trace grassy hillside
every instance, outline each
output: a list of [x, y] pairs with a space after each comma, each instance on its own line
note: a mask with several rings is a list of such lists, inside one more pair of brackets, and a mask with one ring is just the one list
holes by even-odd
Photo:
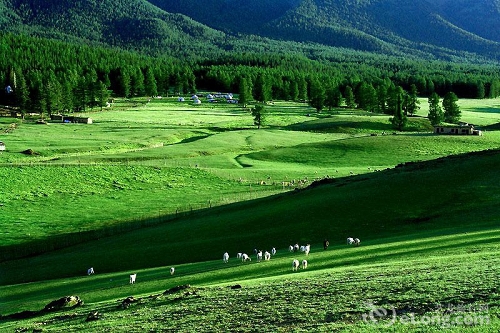
[[[28, 121], [12, 126], [9, 119], [2, 119], [1, 128], [9, 132], [3, 140], [8, 150], [0, 155], [0, 174], [4, 182], [1, 190], [2, 260], [41, 252], [154, 224], [165, 223], [184, 213], [285, 192], [309, 185], [312, 181], [328, 177], [344, 177], [352, 174], [368, 174], [407, 162], [435, 159], [444, 156], [500, 147], [500, 137], [495, 130], [482, 137], [437, 136], [430, 134], [429, 121], [420, 117], [410, 118], [409, 132], [393, 135], [387, 116], [340, 110], [330, 113], [314, 114], [309, 107], [299, 103], [277, 102], [269, 107], [266, 127], [256, 130], [250, 115], [236, 106], [220, 105], [215, 109], [210, 105], [194, 106], [188, 103], [179, 103], [172, 98], [154, 101], [146, 105], [118, 101], [112, 110], [90, 113], [94, 120], [93, 125], [52, 123], [41, 125]], [[492, 112], [478, 112], [479, 105], [471, 105], [471, 111], [464, 110], [464, 120], [486, 125], [496, 121], [495, 101], [490, 101]], [[30, 148], [34, 155], [21, 154]]]
[[[177, 264], [218, 258], [221, 252], [251, 251], [256, 247], [269, 248], [273, 246], [284, 248], [294, 242], [318, 244], [326, 237], [334, 243], [344, 242], [346, 235], [357, 235], [363, 239], [403, 235], [417, 231], [432, 230], [449, 233], [464, 227], [482, 228], [495, 225], [497, 212], [495, 204], [499, 195], [494, 181], [497, 176], [495, 166], [500, 156], [497, 151], [491, 151], [423, 163], [373, 174], [356, 176], [345, 179], [332, 180], [331, 184], [297, 192], [216, 208], [194, 215], [187, 219], [178, 219], [156, 227], [146, 228], [120, 236], [102, 239], [55, 253], [50, 253], [27, 259], [1, 263], [3, 273], [0, 284], [6, 284], [77, 275], [83, 270], [82, 266], [92, 265], [102, 272], [109, 272], [160, 266], [167, 263]], [[66, 262], [64, 270], [57, 270], [59, 262]], [[31, 270], [24, 270], [28, 262]]]
[[[362, 320], [363, 316], [373, 310], [373, 306], [395, 311], [398, 319], [405, 314], [415, 313], [417, 317], [450, 315], [444, 310], [454, 306], [454, 315], [487, 316], [488, 321], [474, 325], [478, 332], [498, 330], [499, 297], [497, 284], [499, 231], [496, 220], [498, 196], [495, 168], [500, 157], [500, 151], [489, 151], [410, 165], [376, 174], [345, 179], [291, 194], [237, 205], [156, 227], [25, 260], [2, 264], [3, 284], [16, 284], [1, 287], [2, 299], [0, 313], [5, 314], [28, 310], [38, 310], [61, 295], [78, 294], [86, 303], [84, 307], [68, 312], [58, 312], [23, 321], [0, 320], [0, 327], [11, 329], [22, 327], [36, 328], [41, 321], [46, 322], [45, 330], [101, 330], [110, 327], [123, 331], [130, 327], [145, 329], [178, 329], [186, 326], [218, 330], [224, 317], [224, 328], [241, 327], [241, 318], [261, 318], [247, 327], [265, 330], [309, 328], [328, 330], [349, 327], [358, 332], [375, 331], [381, 327]], [[268, 249], [278, 247], [278, 255], [266, 263], [242, 263], [234, 258], [236, 252], [251, 252], [254, 247]], [[312, 244], [308, 270], [291, 273], [291, 258], [307, 258], [302, 254], [288, 253], [286, 247], [295, 242]], [[117, 308], [117, 301], [131, 295], [141, 300], [126, 311]], [[396, 330], [416, 328], [398, 320], [393, 324], [389, 316], [378, 318], [382, 323], [394, 325]], [[163, 291], [184, 283], [194, 286], [185, 292], [161, 295]], [[345, 246], [345, 235], [360, 237], [363, 241], [359, 248]], [[90, 311], [99, 311], [103, 319], [95, 322], [84, 323]], [[23, 278], [44, 276], [44, 282], [17, 285]], [[138, 272], [138, 283], [128, 286], [128, 272]], [[224, 251], [231, 253], [230, 264], [223, 264], [220, 259]], [[96, 268], [97, 276], [82, 277], [89, 266]], [[333, 245], [325, 252], [320, 245], [325, 236]], [[453, 330], [469, 329], [472, 325], [460, 323]], [[170, 276], [167, 268], [176, 265], [176, 275]], [[230, 290], [228, 286], [241, 284], [244, 289]], [[430, 328], [440, 329], [442, 325], [435, 322]], [[425, 322], [420, 328], [425, 329], [430, 324]], [[258, 315], [263, 311], [273, 316]], [[210, 256], [215, 261], [203, 261]]]

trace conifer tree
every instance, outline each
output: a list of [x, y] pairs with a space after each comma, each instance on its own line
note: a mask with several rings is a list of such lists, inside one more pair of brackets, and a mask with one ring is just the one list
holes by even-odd
[[444, 97], [442, 103], [444, 111], [444, 118], [445, 122], [452, 123], [458, 123], [461, 117], [461, 112], [457, 102], [458, 102], [458, 98], [455, 93], [451, 92], [448, 92]]
[[432, 125], [438, 125], [443, 122], [444, 118], [443, 110], [442, 109], [440, 105], [440, 98], [438, 94], [434, 92], [431, 95], [428, 99], [429, 107], [428, 119]]

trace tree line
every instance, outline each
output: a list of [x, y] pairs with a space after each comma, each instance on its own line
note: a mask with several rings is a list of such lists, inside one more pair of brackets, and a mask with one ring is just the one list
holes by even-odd
[[416, 96], [444, 96], [452, 91], [457, 97], [478, 98], [494, 98], [500, 96], [500, 77], [494, 65], [464, 65], [436, 62], [427, 67], [416, 61], [379, 58], [374, 55], [362, 57], [354, 52], [350, 58], [337, 54], [321, 60], [308, 58], [300, 54], [287, 55], [267, 53], [237, 53], [221, 55], [211, 59], [181, 59], [168, 56], [146, 56], [141, 53], [110, 48], [81, 45], [40, 38], [0, 33], [0, 104], [18, 107], [21, 113], [36, 112], [47, 116], [56, 113], [82, 111], [105, 106], [111, 96], [125, 97], [167, 95], [171, 94], [182, 95], [195, 93], [200, 90], [234, 92], [239, 94], [240, 104], [245, 105], [252, 101], [265, 102], [275, 99], [302, 101], [307, 101], [319, 112], [342, 105], [395, 116], [400, 106], [405, 115], [413, 115], [418, 109]]

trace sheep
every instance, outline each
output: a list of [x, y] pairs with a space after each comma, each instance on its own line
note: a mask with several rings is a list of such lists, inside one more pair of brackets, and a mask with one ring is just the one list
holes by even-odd
[[303, 244], [301, 247], [300, 245], [300, 250], [301, 252], [305, 252], [305, 247]]
[[360, 239], [359, 238], [355, 238], [353, 242], [353, 243], [355, 246], [359, 246], [360, 244]]
[[297, 244], [295, 244], [294, 247], [294, 252], [300, 251], [299, 250], [300, 246]]
[[354, 242], [354, 238], [350, 237], [347, 238], [347, 243], [348, 245], [352, 245]]
[[90, 267], [87, 271], [87, 275], [95, 274], [93, 267]]
[[130, 277], [130, 284], [135, 284], [137, 274], [135, 273], [133, 274], [131, 274]]
[[308, 244], [305, 246], [305, 250], [304, 251], [306, 256], [309, 255], [310, 249], [310, 244]]
[[259, 250], [256, 255], [257, 261], [258, 262], [260, 262], [262, 260], [263, 256], [263, 254], [261, 250]]
[[297, 271], [299, 267], [300, 264], [298, 260], [294, 259], [292, 263], [292, 271]]
[[266, 261], [270, 260], [271, 256], [271, 255], [272, 254], [267, 251], [265, 251], [264, 256], [264, 260]]
[[289, 247], [289, 252], [293, 252], [294, 250], [294, 248], [291, 244]]
[[170, 269], [170, 274], [173, 275], [174, 275], [175, 271], [175, 269], [176, 268], [172, 267]]
[[306, 262], [308, 261], [304, 259], [303, 261], [302, 259], [302, 269], [307, 269], [308, 262]]
[[223, 262], [226, 263], [227, 263], [229, 259], [229, 255], [226, 251], [223, 255]]
[[237, 253], [237, 259], [243, 258], [242, 257], [242, 253]]
[[251, 258], [245, 253], [243, 253], [241, 257], [242, 261], [243, 262], [247, 261], [251, 261]]
[[323, 243], [324, 249], [325, 250], [327, 250], [328, 246], [329, 248], [329, 243], [328, 239], [325, 239]]
[[273, 247], [271, 250], [271, 254], [272, 256], [276, 255], [276, 249]]

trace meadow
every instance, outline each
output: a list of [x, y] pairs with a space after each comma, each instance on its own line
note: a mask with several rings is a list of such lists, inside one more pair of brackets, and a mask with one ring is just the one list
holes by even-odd
[[[2, 260], [0, 264], [0, 315], [39, 310], [48, 302], [64, 295], [77, 294], [86, 302], [81, 308], [20, 321], [3, 319], [0, 328], [81, 331], [127, 330], [270, 331], [331, 330], [378, 331], [381, 326], [361, 319], [376, 307], [423, 316], [442, 312], [444, 305], [480, 307], [488, 304], [488, 325], [456, 325], [455, 330], [497, 331], [499, 294], [497, 289], [499, 236], [496, 204], [500, 198], [497, 184], [499, 133], [492, 129], [500, 120], [497, 100], [461, 101], [462, 119], [487, 130], [483, 136], [435, 136], [425, 117], [425, 100], [418, 116], [410, 118], [409, 131], [394, 133], [387, 116], [342, 109], [317, 113], [301, 103], [279, 102], [267, 106], [266, 126], [257, 131], [249, 112], [233, 105], [201, 105], [181, 104], [172, 99], [157, 100], [119, 101], [110, 109], [88, 113], [94, 120], [92, 125], [51, 123], [44, 125], [2, 118], [0, 128], [7, 129], [15, 121], [15, 128], [0, 139], [7, 144], [7, 151], [0, 154], [0, 213]], [[299, 254], [289, 254], [285, 248], [294, 242], [313, 245], [309, 270], [291, 273], [291, 259]], [[236, 252], [278, 247], [278, 255], [269, 262], [243, 264], [234, 258]], [[140, 299], [131, 309], [118, 310], [116, 301], [132, 295]], [[399, 331], [410, 331], [416, 327], [383, 317], [380, 321]], [[345, 237], [352, 234], [363, 239], [359, 249], [345, 246]], [[190, 283], [188, 291], [163, 296], [165, 289]], [[102, 320], [86, 323], [85, 318], [91, 310], [104, 314]], [[128, 273], [138, 272], [138, 284], [128, 286]], [[442, 324], [417, 326], [426, 331], [442, 330]], [[231, 254], [230, 264], [224, 265], [220, 259], [226, 250]], [[326, 252], [320, 245], [325, 237], [333, 244]], [[96, 276], [83, 276], [89, 266], [96, 268]], [[172, 264], [177, 268], [174, 277], [166, 273]], [[244, 286], [238, 290], [227, 288], [235, 283]], [[32, 148], [34, 156], [19, 153]]]

